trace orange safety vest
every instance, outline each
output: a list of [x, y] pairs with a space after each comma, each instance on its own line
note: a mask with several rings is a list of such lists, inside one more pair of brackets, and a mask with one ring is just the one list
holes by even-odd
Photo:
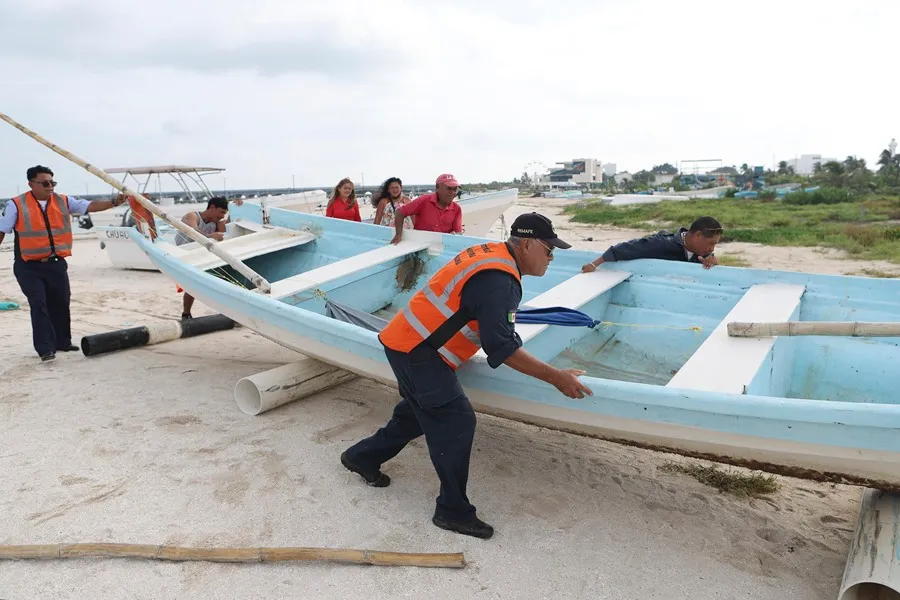
[[[415, 293], [405, 308], [394, 316], [378, 336], [383, 345], [398, 352], [409, 352], [429, 337], [460, 310], [463, 286], [476, 273], [490, 269], [504, 271], [513, 275], [521, 285], [521, 277], [514, 258], [505, 243], [496, 242], [477, 245], [462, 251], [435, 274], [422, 289]], [[476, 353], [481, 347], [477, 320], [471, 320], [464, 324], [437, 350], [445, 362], [454, 370]]]
[[73, 237], [67, 196], [53, 193], [46, 205], [46, 215], [31, 191], [12, 199], [17, 209], [18, 215], [15, 227], [21, 259], [25, 261], [38, 261], [49, 257], [54, 254], [62, 258], [71, 256]]

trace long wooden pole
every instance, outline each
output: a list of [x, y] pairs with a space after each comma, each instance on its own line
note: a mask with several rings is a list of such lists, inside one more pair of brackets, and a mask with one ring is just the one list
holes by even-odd
[[406, 566], [444, 568], [464, 568], [466, 564], [463, 553], [406, 553], [353, 549], [337, 549], [300, 547], [246, 548], [199, 548], [174, 546], [109, 543], [85, 543], [81, 544], [15, 545], [0, 546], [0, 560], [87, 558], [107, 558], [114, 557], [177, 561], [195, 561], [245, 563], [300, 561], [323, 561], [350, 564], [364, 564], [380, 566]]
[[812, 335], [831, 336], [874, 337], [900, 337], [900, 322], [855, 322], [805, 321], [793, 321], [789, 322], [731, 322], [727, 324], [728, 336], [754, 338], [784, 336], [808, 336]]
[[245, 264], [216, 245], [213, 239], [208, 238], [179, 220], [171, 218], [155, 204], [140, 194], [118, 181], [102, 170], [47, 140], [35, 132], [25, 127], [7, 115], [0, 113], [0, 118], [38, 142], [71, 161], [77, 164], [128, 196], [132, 196], [143, 206], [153, 214], [168, 223], [176, 229], [220, 258], [250, 280], [253, 285], [260, 291], [264, 293], [270, 293], [271, 287], [268, 281]]

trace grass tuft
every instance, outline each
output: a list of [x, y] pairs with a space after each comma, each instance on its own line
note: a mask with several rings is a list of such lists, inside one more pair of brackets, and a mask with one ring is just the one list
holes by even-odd
[[725, 493], [740, 497], [758, 498], [776, 492], [779, 486], [774, 475], [757, 472], [746, 473], [730, 470], [724, 470], [716, 465], [706, 466], [695, 463], [681, 463], [669, 462], [659, 467], [661, 471], [671, 473], [682, 473], [693, 477], [702, 483]]

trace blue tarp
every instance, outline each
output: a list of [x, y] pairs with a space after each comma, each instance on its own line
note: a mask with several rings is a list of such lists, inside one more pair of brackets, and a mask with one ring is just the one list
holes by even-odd
[[[563, 307], [549, 307], [537, 309], [519, 309], [516, 313], [516, 321], [520, 323], [557, 325], [573, 327], [583, 326], [592, 328], [601, 323], [584, 313], [576, 310]], [[347, 306], [338, 304], [326, 299], [326, 316], [356, 325], [377, 333], [381, 331], [387, 324], [387, 320]]]

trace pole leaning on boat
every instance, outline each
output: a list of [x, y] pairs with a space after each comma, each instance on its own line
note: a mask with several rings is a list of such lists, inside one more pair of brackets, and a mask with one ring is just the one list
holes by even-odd
[[109, 174], [47, 140], [35, 132], [25, 127], [4, 113], [0, 113], [0, 118], [38, 142], [90, 172], [126, 195], [134, 197], [139, 203], [157, 217], [165, 221], [177, 230], [204, 247], [227, 263], [244, 276], [262, 293], [270, 293], [271, 287], [268, 281], [245, 264], [218, 246], [215, 241], [204, 236], [179, 220], [171, 218], [156, 205], [140, 194], [113, 178]]
[[812, 321], [760, 322], [735, 322], [727, 323], [727, 332], [730, 337], [762, 338], [767, 337], [790, 336], [838, 336], [861, 337], [900, 337], [900, 323], [894, 322]]

